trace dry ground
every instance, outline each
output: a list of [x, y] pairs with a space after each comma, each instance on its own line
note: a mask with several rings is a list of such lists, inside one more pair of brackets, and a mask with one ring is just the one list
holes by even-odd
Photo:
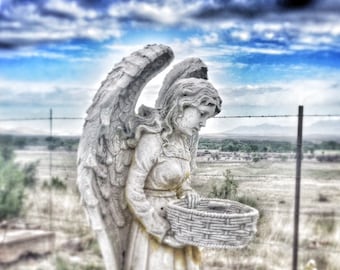
[[[220, 269], [238, 269], [243, 270], [256, 269], [260, 270], [291, 269], [293, 223], [295, 160], [289, 160], [284, 162], [262, 161], [256, 163], [250, 162], [230, 162], [200, 163], [197, 170], [193, 176], [193, 186], [204, 196], [208, 195], [213, 185], [223, 182], [223, 172], [228, 168], [239, 183], [239, 193], [257, 201], [261, 216], [258, 226], [258, 233], [253, 243], [243, 250], [203, 250], [203, 268], [215, 270]], [[52, 166], [51, 175], [56, 176], [67, 185], [67, 190], [59, 190], [42, 188], [44, 182], [48, 183], [50, 179], [49, 163], [50, 155], [47, 151], [17, 151], [17, 162], [27, 162], [39, 160], [38, 173], [40, 181], [35, 189], [28, 191], [23, 216], [26, 222], [36, 224], [45, 229], [51, 228], [58, 233], [55, 252], [49, 256], [22, 261], [6, 268], [11, 270], [48, 269], [64, 270], [71, 269], [102, 269], [100, 254], [92, 233], [88, 229], [75, 186], [76, 168], [75, 152], [60, 152], [56, 151], [52, 153]], [[310, 160], [304, 160], [302, 170], [301, 218], [300, 223], [300, 270], [311, 259], [315, 260], [319, 270], [334, 270], [339, 269], [340, 259], [338, 255], [340, 251], [340, 163], [322, 163]]]

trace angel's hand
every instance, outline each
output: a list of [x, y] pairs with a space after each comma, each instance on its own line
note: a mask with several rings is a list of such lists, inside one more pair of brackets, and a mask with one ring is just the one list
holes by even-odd
[[163, 243], [171, 247], [176, 248], [182, 248], [186, 245], [185, 244], [178, 242], [174, 237], [170, 235], [166, 235], [164, 239], [163, 238]]
[[200, 196], [197, 192], [193, 191], [187, 191], [185, 195], [185, 200], [187, 201], [188, 207], [189, 208], [196, 208], [196, 207], [200, 200]]

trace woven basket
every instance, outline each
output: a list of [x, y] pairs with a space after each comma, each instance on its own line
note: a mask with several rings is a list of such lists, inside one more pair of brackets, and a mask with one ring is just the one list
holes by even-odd
[[167, 218], [170, 223], [175, 239], [182, 243], [201, 247], [220, 248], [240, 248], [245, 247], [254, 236], [256, 232], [256, 226], [259, 214], [257, 210], [244, 204], [234, 201], [228, 200], [202, 198], [196, 208], [190, 210], [187, 206], [187, 202], [183, 199], [170, 202], [167, 207]]

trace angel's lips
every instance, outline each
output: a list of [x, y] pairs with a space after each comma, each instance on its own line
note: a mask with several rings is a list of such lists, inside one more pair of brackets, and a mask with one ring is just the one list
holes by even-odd
[[200, 131], [200, 128], [195, 127], [194, 129], [193, 127], [193, 131], [198, 132]]

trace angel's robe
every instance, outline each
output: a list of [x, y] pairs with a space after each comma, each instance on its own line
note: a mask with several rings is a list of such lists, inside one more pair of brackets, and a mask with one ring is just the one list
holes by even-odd
[[197, 247], [187, 246], [183, 248], [173, 248], [161, 243], [170, 228], [169, 224], [164, 217], [165, 215], [165, 207], [169, 201], [182, 197], [188, 192], [192, 190], [189, 183], [190, 175], [190, 164], [191, 156], [189, 150], [184, 147], [173, 147], [170, 143], [165, 149], [161, 138], [159, 134], [144, 134], [141, 138], [136, 148], [133, 160], [130, 168], [126, 186], [126, 196], [128, 204], [134, 218], [131, 227], [128, 246], [127, 255], [125, 259], [125, 270], [149, 270], [153, 269], [172, 270], [196, 270], [200, 269], [200, 253]]

